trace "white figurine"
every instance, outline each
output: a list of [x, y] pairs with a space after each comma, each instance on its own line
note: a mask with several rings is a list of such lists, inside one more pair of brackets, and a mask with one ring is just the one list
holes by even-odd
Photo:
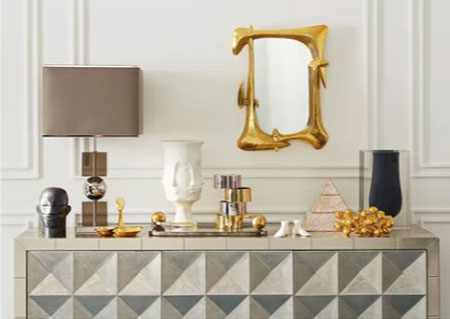
[[287, 220], [283, 220], [285, 221], [281, 221], [281, 225], [279, 230], [274, 234], [274, 237], [279, 238], [288, 236], [290, 232], [289, 227], [289, 223], [291, 223]]
[[164, 171], [162, 181], [167, 199], [175, 205], [175, 222], [183, 222], [192, 221], [191, 208], [193, 203], [200, 198], [203, 181], [201, 171], [201, 149], [202, 141], [175, 140], [173, 141], [162, 141], [164, 152]]
[[302, 237], [309, 237], [312, 235], [308, 232], [307, 232], [303, 226], [303, 221], [301, 220], [294, 220], [293, 235], [299, 235]]

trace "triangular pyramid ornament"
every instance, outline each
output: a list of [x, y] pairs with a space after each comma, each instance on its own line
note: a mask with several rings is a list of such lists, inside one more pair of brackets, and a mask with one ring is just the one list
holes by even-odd
[[348, 209], [348, 207], [339, 192], [333, 180], [330, 177], [326, 182], [321, 193], [314, 206], [311, 213], [306, 216], [305, 226], [307, 231], [335, 231], [333, 224], [336, 220], [334, 215], [336, 211], [342, 211]]

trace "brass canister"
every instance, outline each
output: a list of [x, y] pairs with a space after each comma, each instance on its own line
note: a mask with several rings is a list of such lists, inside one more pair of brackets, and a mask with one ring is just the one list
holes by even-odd
[[225, 201], [234, 202], [251, 202], [252, 200], [252, 195], [251, 188], [247, 187], [238, 187], [240, 188], [226, 189], [225, 192]]
[[242, 215], [232, 216], [226, 216], [221, 214], [217, 214], [216, 217], [216, 229], [225, 230], [236, 230], [243, 229], [243, 217]]

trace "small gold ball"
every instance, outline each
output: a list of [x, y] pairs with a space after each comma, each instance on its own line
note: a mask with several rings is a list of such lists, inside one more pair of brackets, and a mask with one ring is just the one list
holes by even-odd
[[371, 213], [376, 213], [378, 210], [378, 208], [374, 206], [372, 206], [372, 208], [371, 206], [369, 210], [370, 212]]
[[349, 236], [351, 232], [351, 228], [347, 227], [344, 227], [343, 232], [345, 237], [349, 237]]
[[369, 226], [373, 224], [373, 220], [369, 218], [364, 221], [364, 225]]
[[366, 210], [362, 210], [364, 211], [361, 211], [360, 215], [362, 216], [360, 217], [364, 217], [363, 218], [368, 216], [368, 212]]
[[157, 224], [160, 222], [165, 222], [166, 220], [166, 215], [162, 212], [155, 212], [154, 214], [153, 212], [151, 219], [152, 223], [156, 225]]
[[365, 234], [369, 231], [368, 230], [366, 227], [362, 227], [361, 230], [361, 234]]
[[344, 214], [342, 211], [338, 211], [335, 213], [335, 217], [339, 219], [342, 219]]
[[347, 217], [351, 217], [353, 215], [353, 211], [351, 209], [347, 209], [346, 211], [345, 209], [344, 216]]
[[378, 211], [377, 213], [377, 217], [380, 219], [384, 218], [385, 216], [385, 215], [384, 211]]
[[334, 226], [337, 231], [342, 231], [343, 227], [343, 225], [339, 222], [334, 222]]
[[377, 229], [374, 231], [374, 235], [377, 237], [380, 237], [383, 233], [381, 229]]
[[353, 223], [353, 220], [350, 218], [346, 218], [344, 222], [346, 226], [347, 226], [351, 227]]
[[256, 215], [252, 220], [252, 225], [255, 229], [260, 230], [264, 228], [266, 224], [266, 218], [262, 215]]

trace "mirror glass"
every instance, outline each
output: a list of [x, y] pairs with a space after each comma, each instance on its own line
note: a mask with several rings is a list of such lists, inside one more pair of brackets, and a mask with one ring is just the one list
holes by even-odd
[[298, 41], [288, 39], [266, 38], [264, 39], [255, 39], [254, 44], [255, 74], [255, 96], [259, 103], [259, 107], [257, 110], [259, 123], [263, 131], [271, 134], [274, 128], [278, 129], [280, 133], [287, 134], [298, 132], [306, 126], [309, 114], [309, 88], [308, 65], [313, 59], [310, 51], [308, 47]]

